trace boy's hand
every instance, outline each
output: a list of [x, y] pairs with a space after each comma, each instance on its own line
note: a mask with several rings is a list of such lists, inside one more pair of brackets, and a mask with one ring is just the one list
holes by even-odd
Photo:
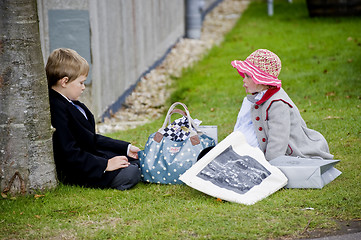
[[117, 156], [108, 160], [108, 162], [107, 167], [105, 171], [113, 171], [121, 168], [125, 168], [129, 166], [131, 164], [128, 161], [127, 157], [123, 156]]
[[138, 153], [140, 150], [138, 147], [131, 145], [129, 149], [129, 151], [128, 156], [134, 158], [134, 159], [138, 159]]

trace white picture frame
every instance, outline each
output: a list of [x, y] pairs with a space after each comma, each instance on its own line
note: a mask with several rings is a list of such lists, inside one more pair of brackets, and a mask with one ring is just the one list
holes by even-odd
[[[209, 195], [223, 200], [247, 205], [251, 205], [274, 193], [287, 184], [288, 179], [277, 167], [273, 166], [266, 160], [262, 151], [258, 148], [252, 147], [246, 142], [245, 138], [241, 132], [236, 131], [232, 133], [212, 149], [188, 170], [178, 178], [189, 186], [197, 190]], [[226, 184], [222, 184], [212, 179], [212, 172], [208, 177], [204, 177], [207, 173], [207, 168], [213, 164], [225, 164], [229, 165], [230, 160], [234, 166], [241, 164], [245, 164], [245, 171], [240, 170], [232, 173], [238, 176], [232, 178], [231, 173], [227, 176], [227, 172], [232, 168], [223, 167], [218, 165], [213, 172], [218, 177], [228, 179], [220, 179]], [[262, 180], [255, 184], [247, 189], [247, 183], [252, 182], [247, 177], [253, 168], [262, 175], [266, 172], [266, 177], [262, 179], [258, 176], [254, 177]], [[242, 179], [239, 183], [229, 183], [230, 179], [236, 181]], [[239, 155], [240, 159], [233, 159]]]

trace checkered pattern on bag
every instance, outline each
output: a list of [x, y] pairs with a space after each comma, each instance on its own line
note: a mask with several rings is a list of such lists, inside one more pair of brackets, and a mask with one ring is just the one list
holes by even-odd
[[175, 120], [162, 131], [159, 133], [163, 134], [163, 136], [168, 138], [173, 141], [183, 141], [187, 139], [189, 137], [190, 133], [189, 127], [189, 123], [187, 118], [183, 116], [184, 117]]

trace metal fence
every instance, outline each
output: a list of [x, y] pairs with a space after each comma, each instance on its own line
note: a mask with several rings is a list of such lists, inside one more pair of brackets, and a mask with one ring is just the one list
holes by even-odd
[[[52, 49], [60, 47], [66, 47], [74, 49], [88, 61], [91, 67], [87, 82], [87, 89], [84, 93], [81, 100], [86, 103], [98, 120], [108, 112], [119, 108], [127, 95], [133, 88], [142, 75], [154, 67], [177, 41], [177, 40], [185, 35], [186, 15], [186, 0], [73, 0], [37, 0], [42, 50], [45, 63]], [[190, 0], [206, 7], [210, 7], [221, 0]]]

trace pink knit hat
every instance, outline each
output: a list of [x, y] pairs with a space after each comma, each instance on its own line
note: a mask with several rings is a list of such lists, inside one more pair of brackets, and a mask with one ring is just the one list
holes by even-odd
[[281, 70], [281, 60], [277, 55], [270, 51], [266, 49], [258, 49], [248, 56], [245, 61], [241, 61], [235, 60], [231, 63], [233, 67], [237, 69], [239, 73], [243, 78], [245, 77], [244, 73], [252, 77], [252, 80], [257, 84], [269, 85], [278, 87], [279, 89], [281, 86], [281, 80], [278, 79], [278, 76]]

